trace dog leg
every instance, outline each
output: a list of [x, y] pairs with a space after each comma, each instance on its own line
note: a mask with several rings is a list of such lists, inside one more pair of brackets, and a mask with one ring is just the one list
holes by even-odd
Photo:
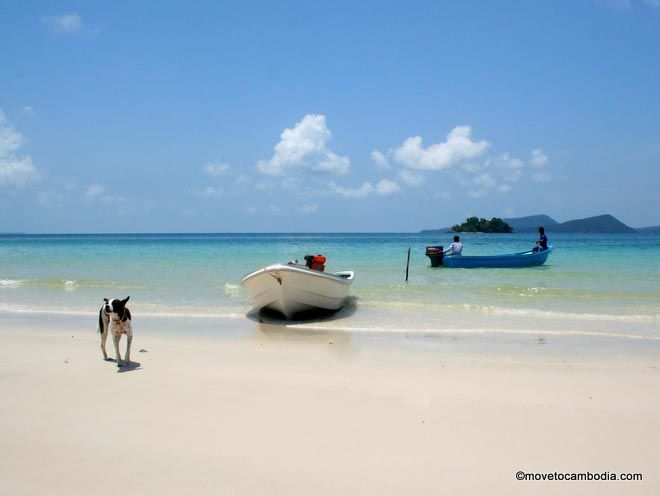
[[129, 366], [130, 364], [130, 354], [132, 339], [133, 337], [131, 333], [127, 333], [127, 344], [125, 356], [125, 361], [126, 361]]
[[122, 366], [122, 362], [119, 349], [119, 342], [121, 337], [121, 333], [113, 333], [113, 340], [116, 354], [117, 366], [120, 367]]
[[104, 311], [104, 307], [102, 307], [99, 312], [98, 330], [101, 336], [101, 352], [102, 350], [104, 360], [108, 360], [108, 356], [106, 350], [106, 342], [107, 336], [109, 329], [109, 323], [108, 318]]
[[108, 357], [106, 349], [106, 343], [108, 332], [107, 326], [106, 328], [101, 330], [101, 348], [103, 355], [103, 359], [107, 361]]

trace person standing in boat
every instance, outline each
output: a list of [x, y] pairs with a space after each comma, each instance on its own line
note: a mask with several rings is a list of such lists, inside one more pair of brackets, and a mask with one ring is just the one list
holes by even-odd
[[543, 228], [542, 226], [538, 228], [539, 234], [540, 236], [538, 241], [536, 241], [536, 245], [533, 249], [534, 252], [542, 251], [548, 249], [548, 239], [545, 234], [544, 231], [544, 226]]
[[443, 251], [445, 255], [461, 255], [462, 253], [463, 245], [464, 244], [460, 243], [460, 239], [459, 236], [454, 236], [453, 241], [447, 250]]

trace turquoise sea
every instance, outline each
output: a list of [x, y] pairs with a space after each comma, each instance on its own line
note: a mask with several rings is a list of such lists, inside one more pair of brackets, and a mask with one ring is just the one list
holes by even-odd
[[[349, 331], [410, 332], [498, 332], [588, 334], [660, 340], [660, 235], [605, 235], [557, 234], [547, 233], [555, 249], [546, 266], [520, 269], [432, 269], [424, 253], [425, 245], [449, 244], [451, 235], [403, 234], [136, 234], [114, 235], [0, 235], [0, 312], [12, 313], [95, 314], [103, 297], [131, 297], [131, 308], [136, 317], [164, 316], [249, 318], [250, 301], [238, 282], [248, 272], [270, 264], [321, 252], [328, 257], [327, 270], [355, 270], [352, 304], [333, 318], [313, 323], [316, 327]], [[535, 234], [463, 234], [464, 254], [497, 254], [524, 250], [534, 245]], [[409, 283], [404, 282], [407, 247], [412, 247]]]

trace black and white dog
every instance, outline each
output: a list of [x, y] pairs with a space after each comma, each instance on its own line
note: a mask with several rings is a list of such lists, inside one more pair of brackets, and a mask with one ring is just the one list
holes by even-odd
[[[107, 298], [104, 298], [104, 303], [99, 312], [99, 330], [101, 334], [101, 348], [104, 360], [108, 360], [105, 344], [109, 332], [112, 334], [116, 355], [117, 366], [130, 365], [130, 352], [132, 339], [133, 335], [131, 319], [131, 314], [126, 305], [130, 296], [123, 300], [115, 299], [111, 301]], [[122, 362], [119, 350], [119, 342], [122, 334], [126, 334], [127, 340], [127, 345], [125, 357], [125, 363]]]

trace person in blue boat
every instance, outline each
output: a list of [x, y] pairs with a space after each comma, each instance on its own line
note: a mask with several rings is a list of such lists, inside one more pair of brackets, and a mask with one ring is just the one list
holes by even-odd
[[538, 241], [536, 241], [536, 245], [533, 249], [532, 251], [535, 252], [546, 250], [548, 249], [548, 239], [545, 234], [544, 231], [544, 227], [540, 226], [538, 230], [540, 236]]
[[446, 255], [452, 255], [452, 256], [456, 255], [460, 256], [462, 253], [463, 245], [464, 244], [460, 243], [460, 239], [459, 236], [454, 236], [453, 238], [453, 242], [449, 247], [448, 249], [444, 251], [445, 256]]

